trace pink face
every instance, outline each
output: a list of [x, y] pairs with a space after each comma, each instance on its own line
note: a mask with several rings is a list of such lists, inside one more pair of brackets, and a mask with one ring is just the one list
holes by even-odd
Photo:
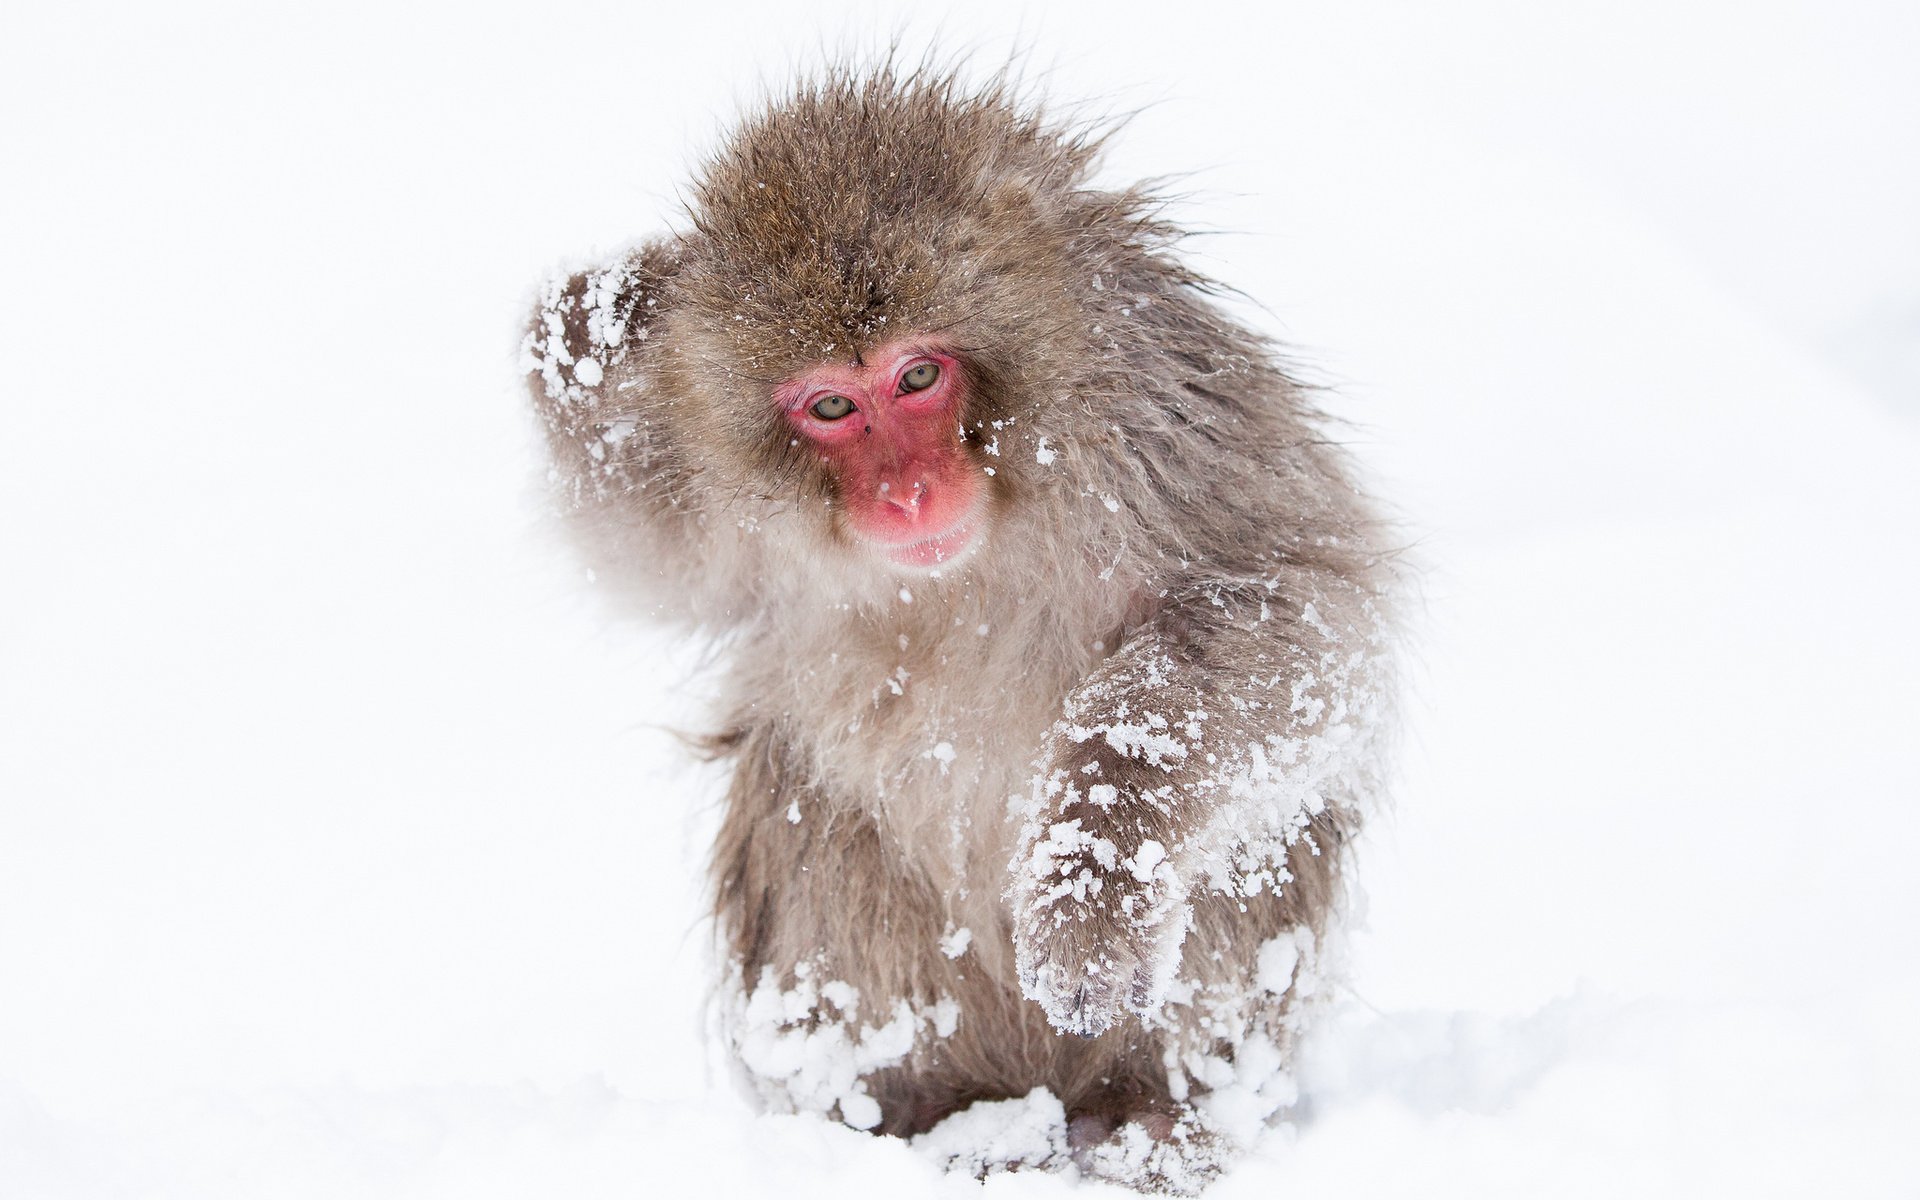
[[956, 358], [924, 343], [894, 343], [875, 352], [863, 368], [828, 362], [778, 386], [774, 396], [798, 434], [836, 477], [850, 530], [896, 566], [931, 569], [956, 561], [976, 543], [984, 521], [986, 494], [979, 468], [971, 462], [958, 431], [968, 384]]

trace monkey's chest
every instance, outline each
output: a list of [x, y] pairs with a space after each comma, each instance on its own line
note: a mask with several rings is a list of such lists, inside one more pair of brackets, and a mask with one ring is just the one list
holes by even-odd
[[1073, 673], [1024, 671], [977, 654], [970, 661], [940, 648], [925, 654], [871, 648], [837, 654], [809, 668], [736, 681], [753, 696], [756, 715], [773, 722], [812, 767], [828, 803], [872, 817], [886, 840], [937, 873], [941, 865], [980, 859], [1004, 861], [1000, 851], [1011, 844], [1009, 801], [1026, 796], [1043, 734], [1059, 714]]

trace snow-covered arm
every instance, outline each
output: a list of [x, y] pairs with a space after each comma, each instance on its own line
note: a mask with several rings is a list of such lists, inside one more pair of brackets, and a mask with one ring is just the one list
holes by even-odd
[[1065, 1032], [1095, 1037], [1129, 1011], [1146, 1014], [1160, 1007], [1177, 972], [1195, 890], [1204, 887], [1244, 894], [1285, 888], [1287, 853], [1316, 819], [1349, 802], [1328, 789], [1356, 754], [1368, 754], [1378, 690], [1382, 631], [1370, 600], [1354, 591], [1291, 605], [1264, 591], [1200, 591], [1143, 626], [1068, 697], [1064, 716], [1047, 737], [1013, 868], [1012, 901], [1017, 965], [1023, 991]]
[[676, 399], [668, 329], [678, 257], [673, 242], [651, 242], [605, 265], [556, 278], [544, 290], [522, 347], [533, 403], [548, 436], [552, 482], [588, 560], [608, 583], [634, 593], [655, 609], [675, 607], [693, 610], [730, 584], [722, 573], [739, 565], [740, 554], [719, 552], [714, 529], [730, 529], [710, 513], [714, 488], [702, 485], [699, 465], [689, 452], [693, 443], [675, 425], [689, 419]]

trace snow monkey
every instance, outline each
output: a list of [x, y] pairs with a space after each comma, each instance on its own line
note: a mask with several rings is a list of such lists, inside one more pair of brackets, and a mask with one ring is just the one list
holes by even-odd
[[1150, 189], [1107, 190], [1090, 179], [1105, 131], [1054, 123], [1005, 78], [979, 84], [886, 66], [832, 69], [746, 118], [691, 185], [688, 225], [548, 286], [526, 339], [527, 369], [565, 503], [604, 587], [716, 640], [725, 699], [709, 744], [734, 766], [711, 871], [726, 983], [719, 1003], [732, 1052], [767, 1104], [919, 1140], [965, 1170], [1047, 1166], [1168, 1192], [1197, 1189], [1293, 1098], [1286, 1068], [1314, 987], [1348, 842], [1375, 795], [1390, 673], [1389, 564], [1375, 519], [1304, 388], [1286, 375], [1271, 342], [1222, 311]]

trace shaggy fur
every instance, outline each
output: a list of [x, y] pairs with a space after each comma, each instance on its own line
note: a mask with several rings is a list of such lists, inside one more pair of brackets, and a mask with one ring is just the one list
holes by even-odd
[[[1237, 1088], [1266, 1116], [1287, 1099], [1281, 1075], [1335, 897], [1344, 847], [1372, 793], [1386, 682], [1383, 560], [1367, 507], [1270, 343], [1227, 318], [1180, 259], [1152, 194], [1089, 187], [1098, 136], [1052, 125], [999, 83], [968, 92], [951, 77], [837, 71], [746, 121], [694, 185], [692, 227], [550, 287], [527, 341], [535, 404], [550, 433], [556, 477], [602, 575], [658, 612], [724, 638], [729, 718], [713, 745], [737, 764], [713, 865], [716, 911], [732, 973], [731, 1037], [770, 1101], [911, 1135], [972, 1103], [1048, 1090], [1065, 1105], [1073, 1159], [1084, 1169], [1148, 1188], [1192, 1190], [1248, 1132], [1214, 1094]], [[831, 473], [795, 439], [768, 394], [807, 367], [916, 333], [942, 336], [966, 364], [970, 404], [955, 435], [988, 479], [990, 520], [983, 550], [933, 578], [887, 567], [848, 533]]]

